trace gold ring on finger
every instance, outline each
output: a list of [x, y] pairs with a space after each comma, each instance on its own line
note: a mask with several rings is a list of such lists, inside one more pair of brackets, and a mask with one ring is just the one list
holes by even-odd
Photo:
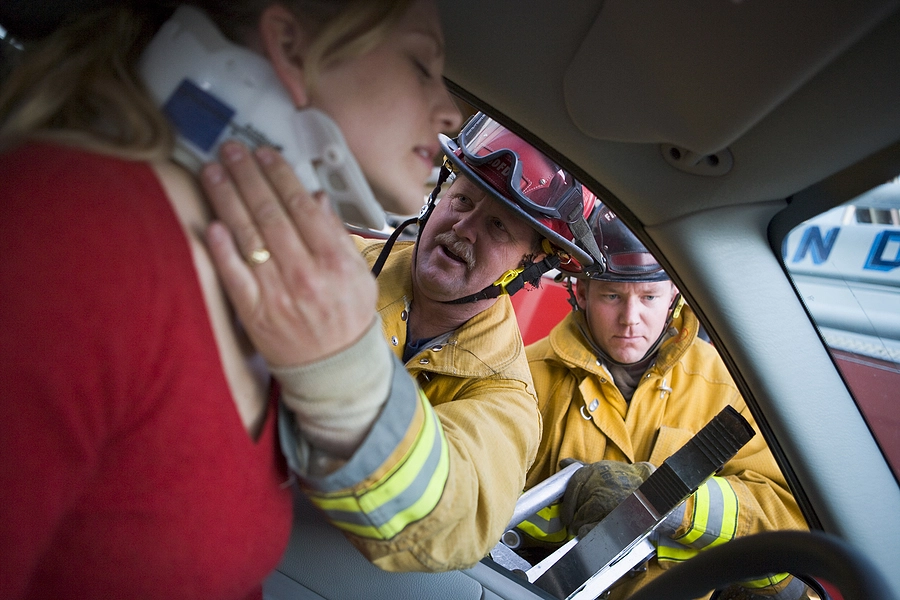
[[254, 265], [262, 265], [270, 259], [271, 255], [268, 249], [263, 247], [252, 250], [248, 257], [248, 261]]

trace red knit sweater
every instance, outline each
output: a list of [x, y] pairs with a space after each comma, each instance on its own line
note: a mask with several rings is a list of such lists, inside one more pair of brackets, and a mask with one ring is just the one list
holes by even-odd
[[260, 439], [253, 441], [244, 428], [226, 382], [186, 238], [152, 170], [146, 165], [47, 144], [32, 144], [0, 156], [0, 598], [259, 598], [261, 580], [275, 567], [288, 539], [291, 515], [290, 492], [282, 486], [288, 475], [277, 444], [273, 401]]

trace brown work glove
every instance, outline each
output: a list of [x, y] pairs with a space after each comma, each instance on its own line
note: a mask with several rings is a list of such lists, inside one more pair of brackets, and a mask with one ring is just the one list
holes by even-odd
[[655, 470], [655, 466], [648, 462], [629, 464], [619, 461], [606, 460], [587, 465], [576, 471], [568, 483], [563, 498], [560, 515], [569, 532], [584, 537], [588, 532], [646, 480]]

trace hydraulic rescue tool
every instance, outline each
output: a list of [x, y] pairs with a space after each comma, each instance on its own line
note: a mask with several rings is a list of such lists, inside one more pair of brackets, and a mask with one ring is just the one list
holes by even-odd
[[582, 539], [575, 538], [526, 572], [529, 580], [558, 599], [586, 600], [597, 598], [622, 576], [654, 555], [655, 548], [648, 538], [664, 519], [732, 458], [755, 434], [748, 422], [734, 408], [727, 406], [680, 449], [670, 457], [642, 484]]

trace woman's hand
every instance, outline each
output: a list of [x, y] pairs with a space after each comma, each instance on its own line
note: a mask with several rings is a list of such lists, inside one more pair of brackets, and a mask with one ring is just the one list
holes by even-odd
[[270, 148], [260, 148], [252, 155], [238, 142], [227, 142], [221, 150], [222, 164], [207, 165], [202, 171], [201, 182], [219, 220], [211, 224], [207, 231], [207, 242], [223, 284], [250, 339], [271, 366], [299, 366], [320, 360], [341, 351], [360, 339], [373, 322], [377, 295], [376, 282], [323, 193], [312, 195], [305, 190], [291, 168], [276, 151]]

